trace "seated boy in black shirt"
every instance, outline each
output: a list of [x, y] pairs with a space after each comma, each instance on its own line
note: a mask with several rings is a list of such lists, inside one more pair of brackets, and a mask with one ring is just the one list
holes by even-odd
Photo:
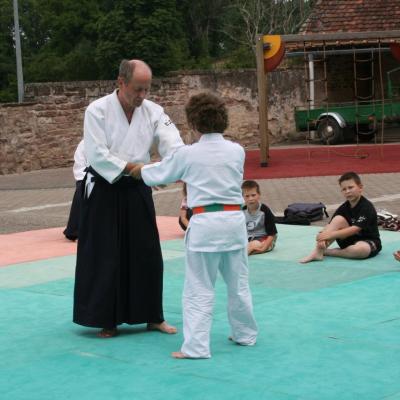
[[248, 238], [248, 255], [265, 253], [274, 249], [277, 236], [277, 232], [274, 215], [266, 205], [260, 202], [260, 188], [258, 182], [251, 180], [243, 181], [242, 188], [242, 193], [246, 204], [243, 209], [245, 215]]
[[[324, 256], [330, 256], [354, 259], [363, 259], [373, 257], [378, 254], [382, 247], [378, 228], [377, 215], [375, 208], [371, 202], [362, 196], [363, 188], [360, 177], [354, 172], [347, 172], [339, 178], [339, 184], [346, 201], [337, 209], [328, 225], [316, 237], [316, 247], [308, 256], [300, 260], [301, 263], [307, 263], [311, 261], [319, 261], [323, 260]], [[335, 240], [340, 248], [329, 249], [330, 244]]]

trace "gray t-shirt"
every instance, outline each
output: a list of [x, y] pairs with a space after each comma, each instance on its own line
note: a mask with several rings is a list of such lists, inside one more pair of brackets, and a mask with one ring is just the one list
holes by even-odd
[[250, 213], [247, 208], [243, 210], [245, 215], [248, 238], [253, 238], [265, 236], [267, 235], [265, 229], [265, 214], [261, 210], [261, 203], [258, 208], [254, 213]]
[[245, 216], [248, 238], [248, 240], [277, 234], [277, 231], [273, 215], [270, 209], [264, 204], [260, 203], [257, 210], [251, 214], [245, 206], [243, 210]]

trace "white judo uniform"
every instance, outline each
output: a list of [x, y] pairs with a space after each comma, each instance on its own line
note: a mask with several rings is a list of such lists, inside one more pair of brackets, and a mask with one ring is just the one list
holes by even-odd
[[104, 328], [114, 328], [120, 324], [159, 323], [164, 321], [162, 302], [163, 263], [151, 190], [142, 181], [138, 181], [124, 173], [127, 162], [149, 162], [152, 145], [157, 143], [159, 154], [163, 157], [183, 145], [179, 132], [164, 111], [162, 107], [148, 100], [143, 100], [141, 106], [135, 108], [131, 121], [127, 119], [117, 95], [117, 91], [114, 92], [91, 103], [85, 112], [84, 129], [84, 150], [90, 169], [85, 178], [85, 192], [82, 203], [75, 280], [74, 303], [74, 322], [84, 326]]
[[179, 132], [161, 106], [151, 101], [145, 99], [140, 107], [135, 109], [131, 122], [128, 122], [117, 96], [117, 90], [111, 94], [103, 97], [90, 104], [86, 110], [84, 124], [84, 144], [86, 156], [90, 165], [105, 179], [110, 183], [116, 182], [125, 168], [127, 162], [141, 162], [146, 163], [150, 161], [150, 149], [155, 142], [162, 158], [178, 147], [184, 145]]
[[[247, 236], [244, 213], [241, 211], [228, 211], [206, 212], [193, 215], [185, 235], [186, 255], [186, 266], [183, 299], [184, 342], [181, 349], [182, 353], [191, 358], [207, 358], [211, 357], [210, 346], [210, 334], [214, 301], [214, 287], [218, 270], [227, 284], [228, 296], [228, 317], [231, 328], [232, 339], [239, 344], [248, 345], [256, 344], [257, 327], [253, 314], [252, 301], [248, 281]], [[214, 204], [243, 204], [241, 189], [245, 154], [241, 146], [226, 140], [218, 133], [202, 134], [198, 143], [180, 148], [161, 162], [144, 166], [142, 170], [142, 179], [149, 186], [181, 180], [187, 183], [187, 201], [190, 208]]]
[[86, 173], [85, 170], [88, 165], [85, 153], [84, 146], [84, 140], [81, 140], [77, 147], [75, 151], [74, 156], [73, 174], [76, 181], [82, 181], [84, 178]]

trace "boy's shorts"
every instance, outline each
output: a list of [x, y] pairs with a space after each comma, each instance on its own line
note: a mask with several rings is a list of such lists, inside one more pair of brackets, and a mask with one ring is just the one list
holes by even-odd
[[[267, 240], [269, 236], [267, 234], [266, 236], [258, 237], [252, 237], [248, 238], [248, 242], [250, 242], [256, 240], [262, 242], [266, 241]], [[277, 237], [276, 235], [275, 238], [271, 244], [271, 246], [264, 252], [268, 252], [273, 250], [274, 249]]]
[[357, 236], [350, 236], [350, 237], [343, 239], [337, 239], [336, 241], [340, 248], [343, 249], [355, 244], [356, 243], [360, 241], [366, 242], [370, 247], [370, 253], [367, 258], [371, 258], [377, 255], [381, 250], [381, 242], [373, 239], [364, 239], [360, 238]]

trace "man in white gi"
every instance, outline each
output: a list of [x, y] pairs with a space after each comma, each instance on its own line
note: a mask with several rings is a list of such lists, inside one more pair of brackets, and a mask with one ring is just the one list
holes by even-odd
[[167, 324], [164, 319], [162, 303], [163, 265], [151, 189], [142, 182], [134, 179], [128, 174], [136, 162], [150, 162], [150, 147], [157, 142], [160, 155], [164, 157], [183, 145], [179, 132], [161, 107], [145, 98], [150, 88], [152, 76], [150, 67], [141, 60], [123, 60], [120, 65], [117, 90], [91, 103], [86, 110], [84, 124], [84, 143], [86, 156], [90, 166], [84, 182], [85, 188], [82, 205], [82, 214], [79, 235], [74, 298], [73, 322], [84, 326], [101, 328], [99, 336], [105, 338], [117, 335], [117, 326], [123, 323], [134, 324], [147, 323], [148, 329], [169, 333], [176, 333], [176, 328]]
[[143, 166], [139, 164], [131, 171], [132, 176], [140, 177], [140, 172], [145, 184], [153, 185], [181, 180], [187, 183], [187, 196], [188, 206], [194, 211], [185, 235], [186, 253], [186, 267], [183, 297], [183, 324], [184, 342], [180, 351], [171, 354], [176, 358], [211, 358], [210, 345], [210, 335], [214, 297], [214, 286], [219, 269], [228, 287], [228, 316], [231, 329], [230, 340], [242, 345], [254, 345], [257, 337], [257, 328], [253, 313], [252, 302], [248, 279], [247, 235], [244, 215], [240, 208], [243, 202], [241, 187], [243, 175], [245, 153], [241, 146], [224, 139], [222, 133], [226, 129], [228, 122], [227, 111], [222, 100], [211, 94], [204, 93], [192, 97], [186, 107], [186, 113], [189, 125], [197, 134], [199, 142], [190, 146], [182, 147], [159, 163]]

